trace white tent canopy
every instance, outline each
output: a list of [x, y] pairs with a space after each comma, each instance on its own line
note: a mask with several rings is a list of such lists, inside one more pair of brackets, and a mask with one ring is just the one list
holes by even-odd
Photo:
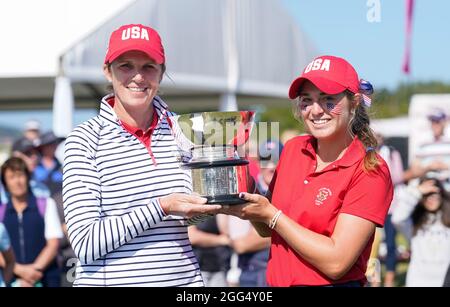
[[[166, 54], [168, 78], [164, 78], [161, 87], [164, 92], [173, 94], [200, 93], [220, 93], [221, 98], [220, 110], [237, 110], [236, 95], [250, 95], [270, 97], [286, 97], [288, 87], [291, 81], [314, 56], [314, 48], [282, 5], [280, 0], [137, 0], [78, 43], [61, 56], [61, 76], [73, 82], [103, 84], [105, 80], [101, 69], [110, 33], [122, 25], [130, 23], [141, 23], [155, 28], [161, 35]], [[72, 127], [53, 127], [61, 134], [66, 134]], [[60, 95], [55, 97], [54, 105], [65, 104], [64, 98]]]

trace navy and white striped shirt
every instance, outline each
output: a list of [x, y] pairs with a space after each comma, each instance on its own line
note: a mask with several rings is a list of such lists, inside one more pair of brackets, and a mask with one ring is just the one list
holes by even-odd
[[103, 98], [99, 115], [75, 128], [66, 140], [63, 183], [64, 212], [70, 241], [79, 260], [74, 285], [79, 286], [204, 286], [198, 264], [191, 247], [187, 232], [187, 224], [184, 218], [164, 215], [157, 198], [174, 193], [190, 193], [192, 189], [190, 173], [180, 168], [176, 154], [178, 149], [165, 114], [169, 115], [166, 104], [158, 97], [154, 98], [153, 105], [159, 119], [151, 139], [151, 150], [155, 158], [156, 166], [152, 161], [149, 152], [142, 142], [123, 128], [112, 108], [107, 101], [112, 95]]

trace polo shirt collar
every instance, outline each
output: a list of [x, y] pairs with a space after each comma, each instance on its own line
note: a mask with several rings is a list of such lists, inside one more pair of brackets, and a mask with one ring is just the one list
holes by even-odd
[[[108, 100], [114, 97], [114, 93], [111, 93], [102, 98], [99, 114], [100, 118], [106, 123], [121, 127], [121, 123], [114, 110], [108, 102]], [[158, 116], [158, 121], [157, 125], [161, 123], [164, 118], [171, 115], [168, 109], [168, 105], [158, 96], [155, 96], [152, 102], [154, 110]]]
[[[359, 138], [355, 137], [342, 157], [334, 163], [338, 166], [348, 167], [353, 165], [357, 163], [363, 159], [365, 155], [365, 150], [363, 145]], [[316, 150], [317, 140], [313, 136], [309, 136], [309, 137], [306, 141], [304, 150], [309, 154], [316, 159]]]

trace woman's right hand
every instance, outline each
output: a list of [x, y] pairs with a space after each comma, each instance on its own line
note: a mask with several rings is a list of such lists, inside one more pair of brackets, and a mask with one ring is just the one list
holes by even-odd
[[159, 199], [161, 207], [166, 214], [171, 215], [176, 215], [185, 217], [190, 218], [196, 216], [200, 214], [216, 214], [222, 209], [222, 205], [212, 205], [206, 204], [207, 200], [206, 198], [195, 195], [183, 194], [179, 193], [175, 193], [164, 197], [162, 197]]

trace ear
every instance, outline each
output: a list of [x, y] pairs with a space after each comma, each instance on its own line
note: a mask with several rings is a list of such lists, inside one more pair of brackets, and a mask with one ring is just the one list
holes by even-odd
[[103, 72], [106, 79], [110, 82], [112, 82], [112, 73], [110, 67], [110, 65], [106, 64], [104, 64], [103, 67]]

